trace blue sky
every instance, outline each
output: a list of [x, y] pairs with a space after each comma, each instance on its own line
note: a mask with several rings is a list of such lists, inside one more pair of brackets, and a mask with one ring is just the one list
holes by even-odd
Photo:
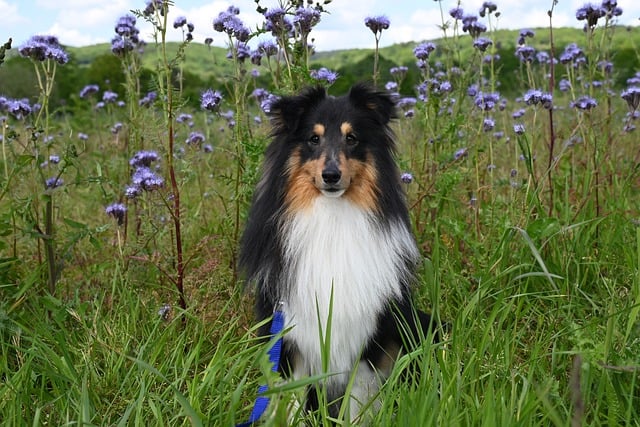
[[[117, 18], [132, 9], [142, 9], [145, 5], [145, 0], [0, 0], [0, 44], [12, 36], [15, 48], [35, 34], [56, 35], [64, 45], [80, 46], [110, 41]], [[325, 14], [313, 33], [317, 50], [322, 51], [346, 48], [371, 48], [374, 42], [373, 36], [363, 23], [365, 17], [385, 14], [390, 20], [392, 26], [382, 34], [381, 46], [402, 42], [429, 40], [440, 37], [443, 33], [437, 28], [442, 23], [438, 1], [427, 0], [333, 0], [328, 7], [330, 14]], [[207, 37], [213, 37], [215, 45], [224, 46], [225, 38], [212, 30], [212, 19], [232, 3], [240, 8], [243, 21], [254, 28], [260, 21], [260, 15], [256, 14], [254, 0], [221, 1], [217, 0], [175, 0], [170, 17], [170, 23], [176, 17], [182, 15], [195, 25], [194, 39], [201, 42]], [[494, 0], [501, 15], [495, 27], [514, 29], [548, 26], [547, 12], [553, 0]], [[575, 18], [575, 11], [586, 2], [573, 0], [559, 0], [554, 15], [554, 26], [583, 26]], [[634, 26], [640, 24], [640, 0], [618, 0], [618, 4], [624, 11], [618, 23]], [[477, 13], [483, 0], [461, 0], [461, 7], [468, 13]], [[144, 22], [138, 22], [143, 39], [151, 42], [151, 30]], [[448, 10], [456, 5], [456, 0], [442, 0], [445, 19], [449, 19]], [[169, 37], [175, 40], [182, 38], [180, 31], [171, 29]], [[268, 7], [278, 5], [278, 0], [262, 0], [261, 4]]]

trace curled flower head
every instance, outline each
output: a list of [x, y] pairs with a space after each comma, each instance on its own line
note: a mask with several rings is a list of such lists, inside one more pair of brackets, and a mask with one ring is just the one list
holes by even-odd
[[314, 79], [320, 81], [324, 81], [328, 83], [328, 84], [332, 84], [336, 81], [338, 77], [338, 73], [330, 70], [324, 67], [317, 70], [310, 70], [310, 76]]
[[178, 16], [174, 21], [173, 25], [174, 29], [176, 29], [182, 27], [187, 24], [187, 21], [186, 17], [182, 16]]
[[82, 89], [79, 94], [80, 98], [85, 98], [99, 91], [99, 86], [95, 84], [89, 84]]
[[458, 160], [467, 156], [468, 152], [467, 148], [465, 147], [458, 149], [454, 154], [454, 159], [457, 160]]
[[534, 48], [530, 46], [524, 45], [519, 45], [516, 49], [515, 53], [519, 60], [524, 63], [528, 62], [529, 63], [533, 62], [536, 53]]
[[381, 16], [367, 17], [364, 22], [367, 27], [377, 36], [384, 30], [390, 28], [390, 20], [386, 16], [382, 15]]
[[277, 43], [273, 40], [271, 39], [267, 39], [269, 40], [261, 40], [258, 44], [256, 49], [266, 56], [269, 57], [276, 55], [278, 52], [278, 47]]
[[50, 59], [62, 65], [67, 63], [69, 59], [67, 54], [60, 45], [58, 40], [55, 36], [41, 35], [37, 35], [32, 37], [17, 49], [21, 56], [37, 61], [43, 61]]
[[621, 97], [626, 101], [628, 106], [631, 111], [636, 111], [640, 103], [640, 87], [633, 86], [626, 89], [621, 93]]
[[581, 96], [575, 100], [570, 103], [570, 107], [580, 110], [584, 111], [588, 111], [594, 108], [598, 105], [595, 99], [588, 96]]
[[408, 184], [412, 182], [413, 181], [413, 177], [411, 173], [407, 172], [403, 172], [405, 173], [402, 173], [400, 178], [402, 183]]
[[483, 2], [482, 6], [480, 7], [479, 12], [480, 17], [485, 17], [486, 14], [490, 14], [496, 12], [497, 10], [497, 6], [495, 3], [486, 1], [488, 2]]
[[218, 91], [214, 91], [209, 89], [201, 93], [201, 108], [208, 111], [214, 111], [218, 109], [222, 100], [222, 94]]
[[462, 28], [463, 32], [468, 32], [473, 38], [477, 38], [480, 34], [487, 31], [486, 25], [478, 21], [478, 17], [474, 15], [467, 15], [462, 18], [463, 27]]
[[320, 12], [314, 8], [310, 7], [298, 7], [295, 12], [295, 15], [293, 19], [293, 24], [303, 36], [309, 34], [314, 26], [320, 22]]
[[124, 204], [120, 203], [114, 203], [106, 207], [105, 212], [107, 215], [111, 216], [117, 220], [118, 225], [123, 225], [126, 217], [127, 208]]
[[234, 6], [229, 6], [226, 11], [220, 12], [217, 18], [214, 19], [213, 24], [214, 31], [224, 32], [231, 36], [235, 37], [239, 41], [247, 42], [249, 38], [250, 34], [249, 30], [244, 24], [237, 15], [239, 14], [239, 9]]
[[32, 113], [34, 108], [30, 105], [27, 99], [20, 99], [18, 100], [7, 100], [6, 104], [6, 108], [7, 112], [19, 120], [23, 118]]
[[45, 188], [48, 189], [52, 189], [57, 188], [63, 185], [64, 183], [63, 179], [57, 176], [56, 177], [52, 177], [47, 179], [45, 182]]
[[464, 12], [462, 8], [458, 7], [456, 7], [449, 10], [449, 15], [456, 20], [462, 20], [464, 16]]
[[517, 123], [518, 124], [514, 124], [513, 128], [515, 133], [518, 135], [523, 135], [525, 132], [525, 128], [523, 124]]
[[151, 191], [163, 187], [164, 183], [164, 179], [147, 167], [142, 166], [136, 169], [132, 177], [132, 183], [136, 186], [146, 191]]
[[150, 167], [153, 162], [158, 161], [160, 157], [157, 152], [144, 150], [136, 153], [134, 155], [130, 160], [129, 163], [132, 167]]
[[273, 8], [270, 8], [264, 12], [265, 21], [264, 28], [266, 31], [270, 31], [273, 35], [277, 37], [282, 34], [288, 34], [293, 30], [293, 25], [288, 17], [287, 18], [286, 11], [281, 7], [277, 7]]
[[601, 5], [594, 5], [590, 3], [587, 3], [576, 11], [576, 19], [580, 21], [585, 19], [587, 27], [594, 27], [597, 23], [598, 19], [604, 17], [607, 13], [607, 9]]
[[497, 93], [487, 93], [479, 92], [475, 97], [474, 104], [479, 108], [485, 111], [489, 111], [494, 109], [496, 105], [500, 100], [500, 95]]
[[199, 132], [191, 132], [185, 142], [186, 142], [187, 145], [198, 145], [202, 144], [205, 140], [205, 137], [203, 133]]
[[483, 37], [479, 37], [473, 41], [473, 47], [477, 49], [482, 52], [485, 52], [487, 48], [493, 44], [492, 40]]
[[424, 42], [426, 43], [421, 43], [416, 46], [413, 51], [415, 57], [419, 60], [428, 60], [430, 53], [436, 49], [436, 45], [431, 42]]

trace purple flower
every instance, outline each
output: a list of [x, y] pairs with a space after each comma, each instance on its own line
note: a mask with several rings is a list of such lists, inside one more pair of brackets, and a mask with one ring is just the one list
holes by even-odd
[[269, 57], [276, 55], [278, 51], [278, 47], [277, 43], [273, 40], [271, 39], [267, 39], [269, 40], [261, 40], [258, 44], [256, 49], [266, 56]]
[[465, 147], [457, 150], [456, 151], [454, 154], [454, 159], [457, 160], [467, 156], [468, 152], [467, 148]]
[[56, 164], [58, 164], [60, 161], [60, 157], [57, 155], [52, 154], [52, 155], [49, 156], [49, 163]]
[[213, 42], [213, 38], [209, 37], [206, 37], [204, 41], [205, 45], [210, 46]]
[[571, 88], [571, 82], [567, 79], [561, 79], [558, 84], [558, 87], [560, 91], [565, 92], [569, 91]]
[[29, 104], [28, 99], [22, 99], [18, 100], [7, 100], [7, 104], [6, 108], [9, 114], [10, 114], [19, 120], [23, 118], [32, 113], [33, 109]]
[[64, 183], [63, 179], [57, 176], [49, 178], [45, 181], [45, 185], [46, 189], [53, 189], [62, 186]]
[[397, 66], [390, 68], [390, 74], [396, 78], [396, 79], [401, 80], [405, 77], [408, 71], [408, 67], [404, 66]]
[[142, 189], [146, 191], [151, 191], [155, 189], [160, 188], [164, 185], [164, 179], [147, 167], [142, 166], [137, 168], [134, 173], [132, 177], [132, 183]]
[[121, 56], [133, 50], [137, 46], [141, 46], [143, 42], [139, 39], [139, 31], [136, 26], [136, 17], [130, 14], [125, 15], [120, 17], [116, 23], [115, 30], [116, 35], [112, 40], [112, 45], [111, 49], [114, 54]]
[[320, 12], [314, 8], [310, 7], [298, 7], [295, 12], [295, 15], [293, 19], [293, 23], [303, 36], [303, 37], [310, 33], [313, 27], [320, 22]]
[[449, 14], [449, 15], [456, 20], [462, 20], [464, 16], [464, 12], [462, 8], [458, 7], [457, 7], [450, 9]]
[[224, 32], [231, 36], [235, 37], [239, 41], [247, 42], [251, 33], [249, 30], [238, 17], [239, 9], [234, 6], [229, 6], [227, 10], [219, 13], [218, 17], [214, 19], [213, 24], [214, 31]]
[[640, 103], [640, 87], [633, 86], [626, 89], [621, 93], [621, 97], [626, 101], [629, 108], [633, 111], [637, 109]]
[[211, 153], [213, 150], [213, 146], [209, 144], [205, 144], [204, 146], [203, 144], [203, 151], [206, 153]]
[[477, 48], [480, 52], [485, 52], [488, 47], [493, 44], [492, 40], [483, 37], [479, 37], [473, 41], [473, 47]]
[[462, 28], [463, 32], [468, 32], [473, 38], [477, 38], [480, 34], [487, 31], [486, 26], [482, 23], [478, 21], [478, 17], [474, 15], [467, 15], [462, 18], [462, 22], [463, 24]]
[[486, 132], [488, 132], [494, 129], [495, 125], [495, 121], [491, 118], [484, 118], [483, 123], [483, 130]]
[[605, 16], [607, 13], [607, 9], [601, 5], [595, 5], [588, 3], [583, 6], [577, 10], [576, 15], [576, 19], [580, 21], [583, 20], [587, 21], [587, 27], [594, 27], [597, 23], [598, 19]]
[[523, 124], [522, 124], [516, 123], [518, 124], [514, 124], [513, 128], [514, 132], [518, 135], [523, 135], [525, 132], [525, 128]]
[[222, 100], [222, 94], [218, 91], [214, 91], [209, 89], [201, 93], [201, 108], [208, 111], [214, 111], [218, 109]]
[[276, 95], [270, 93], [267, 97], [260, 102], [260, 107], [264, 113], [269, 113], [271, 112], [271, 108], [274, 103], [280, 99], [280, 97]]
[[405, 172], [403, 173], [402, 173], [400, 178], [402, 183], [409, 184], [413, 181], [413, 177], [411, 173]]
[[483, 2], [483, 3], [480, 9], [479, 8], [479, 13], [480, 17], [485, 17], [485, 14], [490, 14], [496, 11], [497, 10], [497, 6], [495, 3], [491, 2]]
[[44, 61], [48, 59], [53, 60], [59, 64], [63, 65], [67, 63], [69, 59], [67, 54], [60, 45], [58, 39], [54, 36], [49, 36], [37, 35], [32, 37], [17, 49], [21, 56], [37, 61]]
[[182, 113], [177, 116], [176, 121], [178, 123], [183, 123], [187, 122], [187, 123], [193, 120], [193, 116], [190, 114], [186, 113]]
[[186, 17], [182, 16], [178, 16], [174, 21], [173, 25], [174, 29], [176, 29], [186, 25], [187, 21]]
[[99, 86], [95, 84], [89, 84], [82, 89], [79, 94], [80, 98], [85, 98], [99, 91]]
[[118, 225], [123, 225], [126, 216], [127, 208], [124, 204], [120, 203], [115, 203], [108, 206], [105, 210], [106, 214], [113, 217], [117, 220]]
[[583, 52], [575, 43], [571, 43], [566, 46], [564, 52], [560, 55], [559, 59], [562, 64], [567, 64], [571, 62], [574, 62], [579, 59], [585, 57]]
[[141, 167], [149, 167], [153, 162], [158, 161], [160, 157], [157, 152], [153, 151], [147, 151], [143, 150], [136, 153], [134, 155], [130, 160], [129, 163], [131, 166], [136, 168]]
[[430, 53], [436, 49], [436, 45], [431, 42], [424, 42], [426, 43], [421, 43], [415, 47], [413, 51], [414, 55], [417, 59], [426, 61], [429, 57]]
[[494, 109], [496, 104], [500, 101], [500, 95], [497, 93], [485, 93], [479, 92], [475, 97], [474, 104], [479, 108], [485, 111], [489, 111]]
[[398, 83], [393, 81], [388, 81], [385, 85], [385, 89], [389, 92], [397, 92], [398, 88]]
[[417, 102], [416, 98], [410, 97], [404, 97], [400, 99], [399, 99], [397, 103], [397, 107], [401, 109], [407, 109], [413, 107]]
[[203, 134], [199, 132], [191, 132], [185, 142], [186, 142], [187, 145], [198, 145], [204, 142], [205, 138], [204, 134]]
[[83, 141], [87, 141], [89, 138], [89, 136], [85, 133], [80, 132], [79, 134], [78, 132], [78, 139], [82, 140]]
[[515, 54], [521, 62], [532, 62], [535, 57], [535, 50], [533, 47], [525, 45], [519, 45], [516, 49]]
[[264, 13], [265, 19], [264, 29], [271, 32], [275, 37], [277, 37], [282, 34], [287, 34], [292, 31], [293, 27], [292, 23], [286, 15], [286, 11], [281, 7], [277, 7], [273, 8], [270, 8]]
[[[227, 59], [235, 59], [242, 63], [246, 58], [250, 58], [251, 53], [251, 49], [245, 42], [241, 41], [236, 41], [233, 46], [228, 52], [226, 56]], [[235, 58], [233, 57], [235, 52]]]
[[118, 94], [114, 92], [107, 90], [103, 93], [103, 95], [102, 100], [106, 103], [112, 103], [116, 101], [118, 97]]
[[570, 107], [578, 109], [584, 111], [588, 111], [597, 106], [597, 102], [595, 99], [588, 96], [581, 96], [575, 100], [570, 103]]
[[383, 16], [366, 17], [364, 23], [376, 36], [384, 30], [389, 28], [390, 24], [390, 20], [386, 16], [382, 15]]
[[333, 84], [338, 78], [338, 73], [330, 70], [324, 67], [317, 70], [310, 70], [310, 76], [314, 79], [320, 81], [325, 81], [329, 84]]
[[152, 105], [153, 103], [157, 98], [157, 93], [154, 91], [149, 91], [143, 98], [139, 100], [139, 105], [148, 107]]
[[143, 11], [143, 15], [148, 17], [154, 14], [156, 12], [154, 11], [159, 11], [160, 15], [164, 16], [166, 12], [165, 9], [163, 0], [147, 0], [145, 9]]
[[123, 126], [124, 125], [120, 122], [116, 122], [111, 128], [111, 133], [114, 134], [114, 135], [119, 133]]
[[134, 199], [138, 197], [141, 193], [142, 192], [141, 188], [135, 185], [130, 185], [125, 188], [125, 196], [129, 199]]

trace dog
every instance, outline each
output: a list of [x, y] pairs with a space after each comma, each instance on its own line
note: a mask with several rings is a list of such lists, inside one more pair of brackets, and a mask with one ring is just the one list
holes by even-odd
[[[433, 329], [430, 316], [414, 307], [410, 291], [421, 256], [412, 233], [408, 210], [395, 157], [396, 148], [390, 124], [396, 117], [395, 103], [390, 95], [359, 83], [342, 97], [329, 96], [323, 87], [308, 88], [298, 95], [282, 97], [271, 106], [272, 139], [266, 150], [261, 176], [255, 190], [246, 226], [242, 236], [239, 263], [249, 282], [256, 284], [256, 314], [259, 321], [266, 321], [280, 305], [286, 320], [279, 370], [285, 377], [297, 379], [312, 375], [330, 374], [307, 392], [305, 407], [310, 410], [318, 409], [320, 391], [325, 392], [329, 415], [337, 417], [344, 402], [349, 401], [348, 413], [353, 421], [377, 393], [381, 384], [389, 375], [398, 355], [417, 343]], [[270, 322], [265, 322], [259, 334], [269, 335]]]

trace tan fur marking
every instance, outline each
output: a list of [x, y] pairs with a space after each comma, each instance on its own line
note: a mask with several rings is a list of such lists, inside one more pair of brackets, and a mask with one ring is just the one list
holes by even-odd
[[316, 187], [314, 183], [315, 177], [321, 174], [322, 166], [324, 162], [320, 159], [307, 162], [301, 163], [299, 153], [294, 153], [289, 161], [287, 166], [289, 179], [287, 185], [287, 190], [285, 200], [287, 207], [287, 211], [291, 213], [302, 211], [310, 207], [313, 200], [320, 195], [320, 191]]
[[314, 134], [320, 136], [324, 136], [325, 132], [325, 126], [321, 124], [315, 124], [313, 128], [313, 130]]
[[384, 348], [384, 354], [382, 355], [381, 360], [377, 363], [376, 368], [384, 377], [390, 376], [391, 372], [400, 352], [400, 346], [396, 344], [392, 343], [388, 345], [390, 346]]
[[353, 159], [346, 160], [342, 159], [341, 164], [342, 174], [349, 174], [343, 178], [350, 178], [350, 183], [349, 187], [345, 193], [345, 197], [349, 198], [352, 202], [367, 210], [373, 211], [377, 210], [377, 187], [376, 183], [377, 177], [377, 172], [373, 164], [374, 160], [369, 156], [365, 162]]
[[353, 128], [351, 124], [348, 122], [343, 122], [340, 127], [341, 132], [343, 136], [345, 136], [353, 132]]

